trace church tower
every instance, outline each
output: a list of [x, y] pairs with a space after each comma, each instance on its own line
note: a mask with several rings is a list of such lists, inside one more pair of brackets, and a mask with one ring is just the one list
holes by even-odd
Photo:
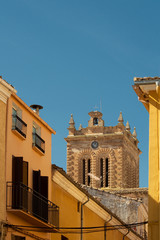
[[67, 173], [76, 181], [82, 184], [98, 188], [135, 188], [139, 187], [139, 156], [141, 152], [138, 147], [138, 142], [137, 138], [136, 129], [131, 133], [128, 121], [125, 127], [123, 122], [122, 112], [119, 117], [117, 125], [108, 127], [104, 126], [104, 121], [102, 118], [102, 113], [98, 111], [93, 111], [89, 113], [90, 119], [88, 122], [88, 127], [84, 128], [80, 124], [79, 130], [76, 130], [74, 120], [72, 114], [69, 124], [69, 135], [65, 139], [67, 143]]

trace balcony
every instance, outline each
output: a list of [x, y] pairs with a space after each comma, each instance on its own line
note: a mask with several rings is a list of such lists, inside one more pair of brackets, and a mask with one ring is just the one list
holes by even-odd
[[13, 213], [38, 226], [45, 227], [58, 227], [59, 225], [59, 207], [47, 199], [37, 192], [25, 185], [21, 183], [19, 183], [7, 182], [6, 192], [7, 194], [6, 199], [7, 197], [6, 205], [7, 203], [7, 211]]
[[19, 117], [17, 115], [13, 115], [12, 118], [12, 131], [17, 135], [23, 139], [27, 138], [26, 137], [27, 128], [27, 124]]
[[40, 153], [40, 154], [44, 155], [45, 151], [45, 142], [37, 133], [33, 133], [33, 149]]

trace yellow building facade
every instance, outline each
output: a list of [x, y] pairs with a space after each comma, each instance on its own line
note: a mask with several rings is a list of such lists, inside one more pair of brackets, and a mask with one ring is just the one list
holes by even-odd
[[149, 189], [148, 198], [149, 196], [148, 203], [148, 240], [156, 240], [160, 239], [160, 78], [156, 77], [152, 78], [148, 77], [149, 78], [135, 78], [133, 87], [141, 102], [142, 102], [149, 113]]

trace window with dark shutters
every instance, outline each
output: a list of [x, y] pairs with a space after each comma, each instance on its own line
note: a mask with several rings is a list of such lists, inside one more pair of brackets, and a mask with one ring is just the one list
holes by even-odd
[[22, 184], [23, 180], [23, 157], [18, 157], [12, 156], [12, 182], [15, 183], [19, 183], [21, 182]]
[[34, 192], [32, 206], [33, 214], [38, 217], [43, 219], [44, 221], [48, 222], [48, 177], [46, 176], [41, 176], [41, 171], [39, 170], [37, 171], [33, 171], [33, 190]]
[[41, 170], [33, 171], [33, 186], [31, 189], [28, 185], [28, 162], [23, 161], [23, 157], [18, 157], [12, 156], [12, 182], [10, 181], [6, 183], [6, 208], [20, 210], [15, 212], [18, 213], [24, 212], [35, 217], [47, 223], [51, 224], [55, 226], [59, 226], [59, 207], [52, 202], [48, 200], [48, 188], [49, 180], [48, 176], [41, 176]]
[[41, 203], [39, 196], [38, 192], [39, 194], [40, 192], [40, 170], [38, 171], [33, 171], [33, 191], [34, 195], [33, 193], [32, 209], [33, 213], [36, 217], [39, 216], [40, 212], [40, 201]]
[[40, 179], [40, 183], [41, 189], [40, 187], [40, 192], [44, 198], [43, 197], [42, 206], [42, 218], [47, 221], [48, 221], [48, 177], [46, 176], [41, 176]]
[[17, 209], [23, 209], [27, 210], [28, 208], [28, 193], [27, 189], [28, 183], [28, 162], [23, 161], [23, 157], [18, 157], [12, 156], [12, 208]]

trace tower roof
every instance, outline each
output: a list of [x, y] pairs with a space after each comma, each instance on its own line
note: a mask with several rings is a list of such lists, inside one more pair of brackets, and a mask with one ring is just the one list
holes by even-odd
[[98, 111], [92, 111], [88, 113], [90, 117], [95, 118], [95, 117], [100, 118], [104, 115], [100, 112]]

